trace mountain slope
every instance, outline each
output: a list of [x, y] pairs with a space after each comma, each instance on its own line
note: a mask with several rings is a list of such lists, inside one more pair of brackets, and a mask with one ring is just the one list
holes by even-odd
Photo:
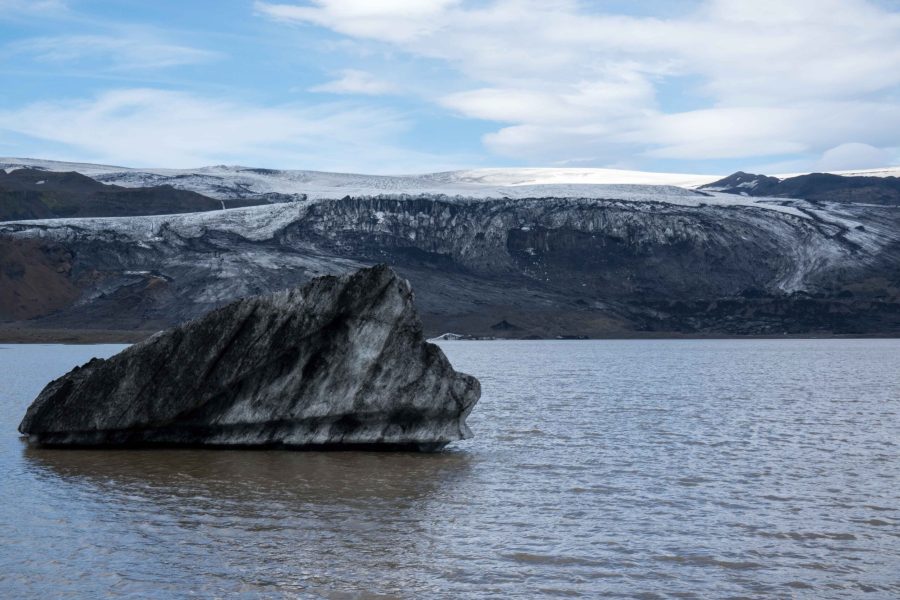
[[0, 237], [0, 321], [29, 319], [69, 307], [80, 297], [81, 291], [70, 276], [73, 258], [73, 254], [60, 245], [38, 239]]
[[775, 177], [738, 172], [728, 177], [700, 187], [701, 190], [753, 196], [799, 198], [817, 202], [833, 202], [879, 204], [893, 206], [900, 206], [900, 178], [892, 176], [849, 176], [821, 173], [806, 174], [782, 179]]
[[[0, 221], [64, 217], [123, 216], [152, 215], [199, 212], [226, 208], [226, 201], [213, 199], [192, 191], [176, 189], [168, 185], [136, 188], [127, 188], [115, 185], [106, 185], [77, 172], [54, 172], [22, 168], [10, 172], [0, 169]], [[261, 203], [253, 200], [227, 200], [228, 206], [247, 206]]]

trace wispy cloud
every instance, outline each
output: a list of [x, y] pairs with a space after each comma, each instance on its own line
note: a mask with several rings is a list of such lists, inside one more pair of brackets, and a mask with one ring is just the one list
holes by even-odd
[[382, 80], [367, 72], [353, 69], [344, 69], [339, 78], [310, 88], [310, 91], [317, 92], [342, 94], [381, 95], [396, 92], [396, 87], [389, 82]]
[[336, 0], [332, 2], [318, 1], [311, 6], [302, 6], [294, 4], [277, 4], [259, 1], [254, 4], [255, 9], [268, 17], [286, 22], [307, 23], [328, 27], [349, 35], [398, 42], [407, 42], [432, 36], [443, 27], [442, 19], [448, 9], [459, 4], [459, 0], [418, 0], [411, 2], [404, 0]]
[[[501, 123], [497, 130], [483, 137], [486, 147], [498, 154], [536, 162], [560, 162], [572, 157], [591, 157], [599, 164], [617, 161], [623, 156], [691, 160], [762, 157], [789, 154], [819, 156], [852, 142], [882, 149], [893, 145], [900, 127], [900, 12], [866, 0], [705, 0], [675, 17], [657, 18], [588, 11], [585, 4], [574, 0], [499, 0], [483, 3], [436, 0], [417, 2], [413, 11], [401, 1], [314, 0], [304, 5], [256, 2], [256, 11], [278, 21], [326, 27], [339, 34], [442, 63], [470, 83], [433, 100], [463, 116]], [[695, 106], [686, 111], [672, 95], [687, 95]], [[836, 154], [861, 151], [864, 146], [851, 146]], [[664, 87], [673, 81], [678, 93]]]
[[889, 165], [896, 156], [883, 149], [871, 146], [871, 145], [855, 142], [840, 145], [825, 152], [819, 160], [814, 165], [814, 170], [825, 171], [876, 168]]
[[9, 18], [14, 18], [29, 15], [61, 15], [69, 13], [68, 3], [64, 0], [0, 0], [0, 19]]
[[270, 166], [344, 171], [362, 167], [373, 172], [450, 168], [460, 166], [453, 155], [442, 157], [406, 150], [390, 142], [406, 130], [409, 123], [393, 111], [361, 107], [343, 103], [308, 106], [294, 105], [264, 106], [223, 100], [196, 94], [150, 89], [124, 89], [104, 93], [89, 99], [34, 103], [19, 109], [0, 111], [0, 140], [3, 132], [63, 145], [63, 150], [55, 152], [53, 157], [132, 165], [183, 167], [192, 165], [248, 163]]
[[166, 42], [149, 33], [131, 30], [122, 35], [69, 35], [24, 39], [5, 45], [3, 55], [9, 57], [26, 56], [41, 63], [69, 64], [90, 61], [99, 63], [108, 68], [119, 70], [140, 69], [158, 69], [176, 66], [205, 63], [221, 57], [217, 52]]

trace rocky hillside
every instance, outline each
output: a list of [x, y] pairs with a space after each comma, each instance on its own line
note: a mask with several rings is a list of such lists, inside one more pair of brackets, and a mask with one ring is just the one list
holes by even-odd
[[74, 256], [62, 245], [38, 239], [0, 237], [0, 322], [24, 320], [42, 316], [71, 306], [80, 297], [80, 291], [70, 276]]
[[704, 190], [761, 197], [799, 198], [814, 202], [830, 202], [876, 204], [892, 206], [900, 206], [900, 177], [888, 176], [848, 176], [825, 173], [814, 173], [784, 178], [738, 172], [728, 177], [699, 187]]
[[0, 221], [73, 217], [129, 216], [190, 213], [261, 204], [265, 201], [251, 199], [221, 200], [211, 198], [193, 191], [177, 189], [168, 184], [148, 187], [132, 188], [104, 184], [77, 172], [57, 172], [28, 168], [17, 168], [8, 172], [0, 168]]
[[[478, 336], [525, 337], [703, 334], [863, 333], [900, 334], [900, 213], [894, 207], [757, 198], [644, 186], [641, 191], [607, 189], [608, 199], [559, 197], [466, 199], [434, 195], [393, 195], [349, 197], [338, 200], [309, 200], [204, 214], [137, 218], [52, 220], [1, 224], [0, 232], [11, 244], [28, 240], [71, 256], [61, 276], [79, 291], [78, 299], [62, 307], [49, 306], [27, 326], [49, 328], [157, 329], [191, 318], [237, 297], [288, 287], [323, 273], [336, 273], [375, 263], [389, 263], [411, 280], [427, 332], [432, 335], [449, 331]], [[34, 265], [14, 257], [4, 264], [23, 281]]]

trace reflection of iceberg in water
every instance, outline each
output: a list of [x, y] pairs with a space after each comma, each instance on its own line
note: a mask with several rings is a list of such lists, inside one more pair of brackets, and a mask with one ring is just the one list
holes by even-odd
[[[359, 585], [364, 572], [380, 573], [381, 582], [373, 582], [369, 592], [398, 593], [429, 589], [434, 582], [422, 580], [440, 548], [460, 507], [455, 492], [470, 473], [472, 457], [462, 451], [441, 454], [198, 450], [57, 450], [25, 447], [24, 457], [35, 476], [52, 484], [52, 494], [69, 496], [80, 506], [73, 529], [80, 530], [78, 544], [117, 549], [102, 554], [113, 563], [102, 566], [124, 574], [140, 566], [171, 578], [207, 582], [209, 589], [232, 593], [236, 590], [320, 593]], [[131, 591], [146, 589], [138, 584]]]
[[109, 493], [134, 485], [151, 498], [156, 490], [167, 495], [191, 490], [238, 502], [246, 494], [257, 499], [264, 495], [278, 500], [292, 498], [311, 503], [360, 499], [423, 498], [434, 488], [466, 473], [471, 457], [465, 452], [422, 453], [382, 452], [317, 452], [262, 450], [191, 450], [181, 449], [123, 450], [53, 449], [25, 446], [24, 457], [41, 474], [69, 480], [75, 483], [95, 485]]

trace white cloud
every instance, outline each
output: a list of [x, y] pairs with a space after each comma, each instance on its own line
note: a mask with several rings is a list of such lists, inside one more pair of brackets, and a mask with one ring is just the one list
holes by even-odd
[[570, 106], [559, 96], [538, 91], [513, 89], [486, 88], [457, 93], [444, 97], [441, 101], [445, 105], [467, 115], [482, 119], [504, 122], [539, 122], [578, 119], [578, 111], [573, 112]]
[[[858, 141], [879, 149], [893, 144], [900, 129], [900, 13], [866, 0], [706, 0], [677, 16], [665, 18], [625, 16], [585, 10], [586, 5], [575, 0], [499, 0], [475, 4], [444, 0], [417, 3], [356, 0], [316, 0], [304, 5], [256, 2], [257, 11], [279, 21], [322, 26], [354, 39], [387, 46], [413, 56], [439, 60], [463, 76], [470, 84], [432, 99], [464, 116], [506, 124], [483, 139], [493, 152], [537, 162], [556, 162], [593, 156], [600, 163], [630, 155], [693, 160], [774, 156], [795, 153], [817, 156], [839, 145]], [[691, 110], [681, 109], [680, 94], [690, 95]]]
[[846, 143], [827, 150], [816, 164], [816, 170], [831, 171], [876, 168], [888, 165], [894, 157], [885, 150], [861, 143]]
[[396, 92], [396, 87], [390, 83], [379, 79], [367, 72], [353, 69], [344, 69], [340, 77], [332, 81], [312, 87], [309, 91], [342, 94], [381, 95]]
[[98, 60], [111, 68], [124, 70], [131, 69], [162, 68], [190, 64], [204, 63], [219, 57], [218, 53], [206, 50], [166, 42], [146, 33], [131, 31], [123, 35], [70, 35], [24, 39], [6, 45], [2, 55], [11, 56], [28, 56], [37, 62], [65, 64], [90, 60]]
[[406, 0], [315, 0], [313, 6], [300, 6], [292, 4], [275, 4], [259, 1], [254, 4], [256, 10], [272, 18], [288, 22], [303, 22], [328, 27], [352, 36], [376, 38], [399, 42], [408, 41], [432, 35], [440, 28], [439, 16], [448, 8], [457, 4], [459, 0], [417, 0], [413, 2]]
[[[403, 150], [387, 141], [406, 130], [408, 124], [394, 112], [364, 108], [343, 104], [332, 104], [309, 107], [291, 105], [268, 107], [237, 103], [194, 94], [153, 89], [126, 89], [108, 92], [86, 100], [35, 103], [19, 109], [0, 111], [0, 143], [4, 133], [57, 143], [67, 148], [56, 153], [53, 158], [85, 160], [112, 164], [181, 167], [240, 162], [271, 166], [344, 171], [363, 168], [372, 172], [459, 167], [456, 156], [439, 157]], [[17, 147], [27, 150], [27, 143], [19, 142]]]

